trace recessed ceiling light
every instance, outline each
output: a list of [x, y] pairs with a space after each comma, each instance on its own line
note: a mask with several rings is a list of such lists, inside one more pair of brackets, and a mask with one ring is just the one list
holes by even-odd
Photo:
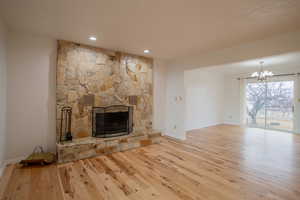
[[145, 55], [146, 54], [150, 53], [150, 50], [146, 49], [144, 51]]
[[91, 37], [90, 35], [89, 40], [94, 41], [98, 40], [97, 39], [96, 37], [92, 36]]

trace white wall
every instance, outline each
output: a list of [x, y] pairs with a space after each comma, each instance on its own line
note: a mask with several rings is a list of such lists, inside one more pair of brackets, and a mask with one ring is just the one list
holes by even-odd
[[[211, 67], [207, 67], [184, 71], [176, 74], [178, 79], [168, 79], [171, 80], [168, 84], [174, 83], [176, 87], [180, 87], [175, 84], [180, 84], [178, 75], [184, 74], [185, 95], [184, 108], [185, 106], [186, 117], [183, 119], [179, 116], [171, 114], [168, 114], [175, 118], [169, 118], [173, 122], [180, 123], [184, 119], [184, 131], [201, 128], [217, 124], [226, 124], [241, 125], [241, 115], [242, 111], [240, 106], [242, 97], [240, 87], [243, 87], [237, 77], [247, 77], [252, 74], [246, 73], [245, 75], [243, 67], [235, 68], [236, 71], [228, 70], [235, 75], [229, 75], [227, 69], [232, 66], [228, 65]], [[298, 77], [298, 83], [296, 86], [296, 99], [295, 116], [298, 119], [295, 124], [297, 133], [300, 133], [300, 101], [298, 100], [300, 97], [300, 77]], [[269, 68], [271, 70], [276, 74], [291, 73], [295, 73], [300, 72], [300, 67], [299, 67], [293, 63], [290, 66], [285, 65], [275, 69]], [[182, 91], [172, 87], [175, 96], [180, 95]], [[175, 137], [176, 131], [174, 129], [172, 133], [172, 126], [168, 131], [169, 135]], [[174, 101], [176, 106], [180, 106], [182, 104]], [[168, 105], [168, 110], [173, 105], [172, 103]], [[177, 73], [174, 69], [172, 73]], [[173, 99], [168, 96], [169, 99]]]
[[[168, 64], [167, 87], [167, 95], [166, 99], [167, 103], [166, 110], [167, 115], [166, 118], [166, 122], [167, 134], [174, 137], [181, 138], [185, 138], [185, 126], [186, 122], [183, 116], [185, 112], [185, 98], [179, 103], [174, 103], [174, 96], [185, 96], [184, 85], [184, 71], [204, 67], [220, 66], [223, 65], [238, 62], [270, 56], [279, 55], [291, 52], [296, 52], [300, 50], [300, 31], [281, 35], [257, 41], [214, 52], [204, 53], [199, 53], [195, 52], [191, 55], [174, 60]], [[174, 125], [180, 128], [173, 129]]]
[[166, 103], [166, 81], [167, 69], [165, 61], [157, 59], [154, 59], [153, 81], [153, 127], [154, 129], [162, 131], [162, 133], [165, 133], [165, 129]]
[[224, 79], [224, 115], [223, 119], [225, 124], [240, 125], [241, 123], [241, 115], [240, 104], [241, 100], [240, 91], [240, 81], [234, 76], [225, 76]]
[[166, 89], [167, 87], [166, 96], [166, 135], [170, 136], [175, 138], [184, 140], [186, 138], [185, 131], [185, 100], [184, 95], [185, 97], [184, 84], [184, 73], [183, 69], [185, 69], [180, 65], [176, 65], [168, 65], [167, 70], [167, 82]]
[[6, 85], [7, 79], [7, 61], [6, 63], [7, 57], [7, 30], [4, 24], [0, 18], [0, 177], [1, 175], [2, 164], [5, 158], [6, 150], [6, 134], [7, 136], [6, 127], [6, 100], [7, 94], [6, 96], [7, 90], [6, 92], [7, 83]]
[[8, 57], [8, 111], [7, 126], [8, 132], [7, 155], [7, 159], [13, 159], [30, 154], [35, 146], [41, 145], [46, 149], [51, 150], [55, 150], [55, 77], [56, 55], [56, 40], [34, 35], [11, 32], [9, 34]]
[[199, 68], [201, 69], [189, 70], [184, 72], [185, 93], [186, 109], [186, 122], [185, 129], [186, 131], [215, 125], [223, 123], [224, 96], [224, 77], [223, 73], [219, 73], [218, 69], [210, 68]]

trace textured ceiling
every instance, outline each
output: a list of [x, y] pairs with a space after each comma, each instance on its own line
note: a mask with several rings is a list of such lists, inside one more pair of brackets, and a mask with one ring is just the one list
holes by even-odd
[[[101, 0], [0, 0], [0, 13], [11, 29], [29, 32], [61, 39], [69, 40], [116, 50], [120, 50], [143, 55], [143, 49], [151, 49], [152, 53], [150, 56], [168, 59], [183, 57], [193, 52], [206, 52], [264, 38], [273, 35], [296, 30], [300, 28], [300, 0], [228, 0], [224, 1], [216, 0]], [[90, 35], [96, 35], [98, 39], [95, 43], [87, 40]]]

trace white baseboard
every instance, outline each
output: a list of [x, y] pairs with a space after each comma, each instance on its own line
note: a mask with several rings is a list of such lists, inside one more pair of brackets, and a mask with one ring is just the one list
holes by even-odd
[[25, 159], [27, 157], [25, 156], [19, 156], [21, 157], [11, 158], [13, 159], [8, 159], [3, 162], [3, 165], [4, 169], [7, 165], [11, 164], [15, 164], [20, 162], [20, 161]]
[[5, 168], [2, 161], [1, 163], [0, 161], [0, 177], [2, 177], [3, 172]]
[[5, 168], [4, 167], [0, 167], [0, 177], [2, 177], [3, 173]]
[[240, 126], [241, 124], [236, 122], [228, 121], [224, 121], [223, 124], [233, 125]]
[[212, 127], [210, 126], [215, 126], [223, 124], [223, 122], [218, 122], [216, 123], [212, 123], [197, 127], [195, 127], [187, 128], [186, 131], [191, 131], [200, 129], [205, 128]]
[[163, 137], [165, 135], [166, 135], [165, 131], [166, 133], [165, 129], [154, 129], [154, 131], [157, 131], [161, 133]]
[[184, 136], [171, 135], [166, 133], [164, 135], [168, 137], [169, 137], [179, 140], [185, 140], [186, 138], [186, 134], [184, 134]]

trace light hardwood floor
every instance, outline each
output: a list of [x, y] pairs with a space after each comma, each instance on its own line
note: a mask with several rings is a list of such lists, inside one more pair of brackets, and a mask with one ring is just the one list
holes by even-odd
[[145, 147], [125, 152], [116, 153], [111, 155], [93, 158], [56, 166], [20, 168], [13, 165], [7, 168], [0, 184], [0, 199], [41, 200], [63, 199], [100, 200], [104, 199], [111, 200], [177, 200], [181, 199], [190, 200], [216, 200], [269, 199], [300, 200], [300, 137], [291, 134], [225, 125], [221, 125], [192, 131], [188, 135], [185, 143], [174, 140], [164, 138], [162, 144]]

